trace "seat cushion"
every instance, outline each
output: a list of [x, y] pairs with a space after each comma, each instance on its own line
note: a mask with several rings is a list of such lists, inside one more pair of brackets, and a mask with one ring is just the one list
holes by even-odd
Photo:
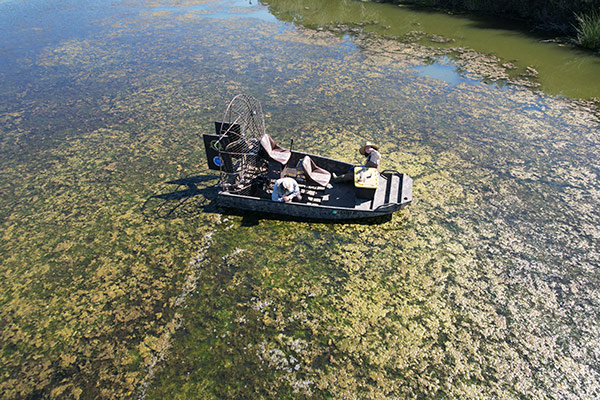
[[286, 165], [289, 160], [291, 156], [291, 151], [282, 147], [278, 146], [268, 134], [264, 134], [260, 139], [260, 143], [262, 148], [269, 158], [284, 165]]
[[316, 183], [322, 186], [326, 186], [329, 182], [331, 178], [331, 173], [324, 169], [317, 166], [314, 162], [309, 156], [305, 156], [302, 162], [302, 166], [304, 170], [305, 175], [307, 179]]

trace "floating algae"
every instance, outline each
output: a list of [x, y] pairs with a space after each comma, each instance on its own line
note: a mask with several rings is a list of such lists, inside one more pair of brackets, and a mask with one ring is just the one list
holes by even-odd
[[[410, 73], [420, 61], [408, 55], [375, 52], [350, 38], [239, 17], [210, 25], [199, 15], [167, 19], [153, 7], [120, 4], [111, 15], [96, 15], [94, 34], [49, 36], [43, 47], [16, 60], [19, 71], [28, 71], [28, 80], [3, 73], [0, 149], [0, 221], [2, 225], [0, 298], [1, 336], [0, 393], [7, 398], [117, 398], [130, 397], [283, 398], [403, 397], [442, 398], [598, 398], [598, 272], [598, 169], [591, 160], [598, 160], [597, 122], [591, 114], [562, 99], [482, 85], [449, 85]], [[368, 139], [381, 144], [384, 168], [404, 170], [415, 177], [415, 205], [382, 225], [332, 225], [295, 223], [217, 214], [212, 203], [214, 177], [206, 171], [198, 133], [208, 131], [228, 99], [238, 92], [249, 92], [260, 98], [267, 113], [267, 128], [284, 145], [292, 138], [304, 148], [355, 162], [357, 144]], [[202, 262], [188, 263], [202, 246]]]

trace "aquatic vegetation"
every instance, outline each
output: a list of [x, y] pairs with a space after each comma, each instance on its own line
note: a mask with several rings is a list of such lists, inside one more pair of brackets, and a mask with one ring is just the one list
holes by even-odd
[[[598, 254], [597, 167], [597, 121], [592, 113], [564, 99], [467, 82], [454, 86], [410, 72], [421, 60], [394, 42], [358, 36], [349, 39], [337, 34], [238, 17], [208, 24], [194, 7], [214, 2], [159, 2], [125, 13], [98, 18], [95, 34], [58, 38], [20, 59], [19, 67], [32, 75], [28, 81], [6, 73], [0, 118], [0, 224], [2, 228], [0, 279], [0, 392], [3, 398], [199, 398], [380, 398], [384, 397], [463, 398], [592, 398], [598, 395]], [[206, 167], [198, 132], [210, 131], [228, 99], [239, 91], [259, 96], [267, 115], [267, 129], [284, 144], [294, 137], [296, 145], [355, 162], [357, 144], [367, 139], [379, 143], [386, 168], [404, 170], [415, 178], [415, 204], [381, 225], [334, 225], [299, 223], [222, 214], [212, 202], [216, 178]], [[179, 9], [160, 10], [165, 3]]]
[[[582, 53], [563, 40], [548, 38], [541, 47], [538, 36], [523, 32], [522, 22], [504, 20], [499, 23], [498, 18], [488, 14], [481, 15], [427, 11], [404, 4], [331, 0], [324, 1], [306, 0], [301, 2], [285, 0], [272, 0], [267, 3], [270, 11], [279, 17], [316, 31], [334, 31], [341, 37], [351, 38], [375, 33], [379, 37], [394, 39], [383, 44], [398, 52], [404, 51], [394, 41], [422, 45], [420, 64], [446, 58], [457, 60], [457, 74], [491, 75], [490, 81], [503, 85], [508, 78], [533, 87], [541, 85], [543, 92], [586, 99], [596, 97], [600, 90], [596, 77], [600, 74], [596, 55]], [[567, 2], [552, 2], [551, 7], [557, 7], [568, 14], [558, 22], [573, 34], [575, 22], [573, 11], [587, 5], [580, 3], [573, 7], [563, 7]], [[488, 2], [487, 6], [500, 8], [507, 6], [506, 2]], [[532, 6], [530, 2], [513, 2], [509, 7]], [[536, 76], [527, 76], [531, 67], [540, 73]], [[406, 51], [414, 54], [419, 48], [404, 47]], [[534, 8], [535, 13], [549, 5], [545, 3], [539, 7]], [[502, 60], [494, 66], [493, 57], [497, 57]], [[436, 58], [432, 48], [442, 52]], [[578, 63], [572, 63], [572, 58], [577, 58]], [[464, 66], [470, 64], [471, 68], [464, 70]], [[352, 45], [350, 40], [345, 45]]]
[[[332, 154], [351, 155], [360, 134], [380, 141], [388, 167], [406, 170], [417, 179], [414, 206], [384, 226], [331, 226], [315, 224], [283, 224], [264, 220], [249, 226], [237, 217], [229, 221], [226, 230], [214, 240], [225, 245], [205, 264], [206, 284], [190, 301], [193, 312], [185, 312], [186, 327], [176, 335], [171, 359], [166, 361], [149, 398], [160, 398], [175, 391], [185, 397], [229, 398], [242, 397], [340, 398], [360, 395], [364, 398], [397, 397], [512, 398], [529, 395], [569, 396], [568, 387], [549, 384], [566, 375], [575, 380], [595, 374], [585, 360], [576, 356], [566, 363], [534, 372], [531, 365], [548, 365], [556, 354], [552, 343], [567, 340], [573, 327], [548, 335], [564, 303], [557, 301], [554, 289], [526, 270], [536, 258], [549, 261], [529, 234], [543, 227], [546, 220], [556, 221], [556, 231], [567, 229], [558, 209], [544, 208], [544, 196], [556, 191], [558, 172], [542, 171], [549, 166], [536, 151], [519, 151], [515, 160], [515, 149], [535, 143], [545, 151], [563, 151], [550, 143], [568, 141], [569, 132], [557, 132], [546, 119], [565, 119], [566, 126], [594, 128], [593, 116], [566, 112], [558, 99], [539, 109], [535, 95], [525, 91], [515, 92], [506, 102], [490, 95], [490, 87], [461, 85], [451, 90], [443, 82], [424, 86], [401, 75], [390, 76], [394, 63], [379, 63], [364, 48], [369, 68], [369, 89], [360, 86], [351, 67], [366, 61], [344, 58], [330, 67], [337, 85], [322, 83], [326, 62], [317, 60], [319, 77], [302, 64], [295, 64], [296, 83], [319, 82], [313, 96], [343, 98], [353, 123], [349, 128], [317, 107], [305, 104], [310, 117], [297, 114], [295, 108], [275, 101], [286, 115], [292, 114], [302, 138], [320, 148], [326, 142]], [[318, 46], [334, 45], [340, 39], [316, 32]], [[457, 104], [478, 106], [449, 111], [447, 97], [454, 98]], [[579, 191], [593, 187], [590, 175], [584, 174]], [[517, 103], [524, 112], [517, 117], [508, 113]], [[551, 132], [553, 137], [546, 148], [539, 140]], [[535, 298], [535, 307], [527, 314], [525, 304]], [[523, 334], [527, 339], [520, 344], [510, 338]], [[391, 82], [406, 82], [399, 92]], [[567, 364], [582, 368], [575, 376]], [[393, 97], [395, 109], [385, 106]], [[593, 296], [588, 285], [585, 297]], [[325, 118], [328, 124], [314, 123]], [[532, 317], [535, 326], [525, 322]], [[378, 96], [365, 94], [377, 90]]]
[[[173, 312], [171, 303], [181, 291], [181, 278], [191, 250], [197, 246], [198, 232], [181, 218], [160, 222], [145, 219], [139, 211], [145, 193], [150, 193], [152, 179], [144, 180], [148, 166], [134, 162], [134, 148], [125, 132], [101, 129], [70, 140], [58, 148], [46, 149], [38, 165], [24, 164], [17, 165], [24, 194], [13, 198], [27, 200], [2, 209], [11, 211], [4, 217], [3, 254], [3, 319], [10, 322], [2, 330], [4, 348], [2, 365], [12, 365], [11, 379], [3, 380], [1, 387], [5, 397], [27, 397], [41, 392], [55, 397], [100, 394], [125, 395], [133, 393], [140, 378], [140, 369], [149, 353], [135, 349], [138, 342], [146, 343], [160, 333]], [[163, 234], [178, 238], [170, 244], [163, 242]], [[11, 181], [3, 181], [10, 189], [19, 190]], [[128, 171], [128, 165], [138, 166]]]

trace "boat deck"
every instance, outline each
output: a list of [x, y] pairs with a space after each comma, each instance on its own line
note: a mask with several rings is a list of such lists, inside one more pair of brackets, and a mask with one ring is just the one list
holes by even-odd
[[400, 194], [402, 177], [394, 174], [380, 174], [378, 187], [374, 192], [373, 198], [362, 198], [357, 196], [357, 191], [352, 181], [337, 183], [331, 183], [326, 187], [317, 185], [306, 181], [296, 169], [292, 168], [282, 171], [281, 164], [270, 162], [266, 176], [267, 182], [263, 189], [256, 192], [257, 197], [270, 199], [273, 188], [274, 182], [282, 176], [290, 176], [296, 179], [299, 185], [302, 196], [300, 203], [337, 207], [361, 210], [374, 210], [383, 205], [396, 203], [400, 201]]

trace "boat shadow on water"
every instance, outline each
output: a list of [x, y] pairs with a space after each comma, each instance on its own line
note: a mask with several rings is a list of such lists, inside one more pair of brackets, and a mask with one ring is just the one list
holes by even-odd
[[149, 219], [161, 219], [192, 218], [204, 213], [213, 213], [217, 212], [216, 200], [218, 191], [218, 188], [211, 184], [207, 186], [206, 183], [218, 179], [218, 176], [204, 175], [202, 176], [192, 176], [164, 182], [160, 190], [148, 198], [142, 206], [142, 214]]

